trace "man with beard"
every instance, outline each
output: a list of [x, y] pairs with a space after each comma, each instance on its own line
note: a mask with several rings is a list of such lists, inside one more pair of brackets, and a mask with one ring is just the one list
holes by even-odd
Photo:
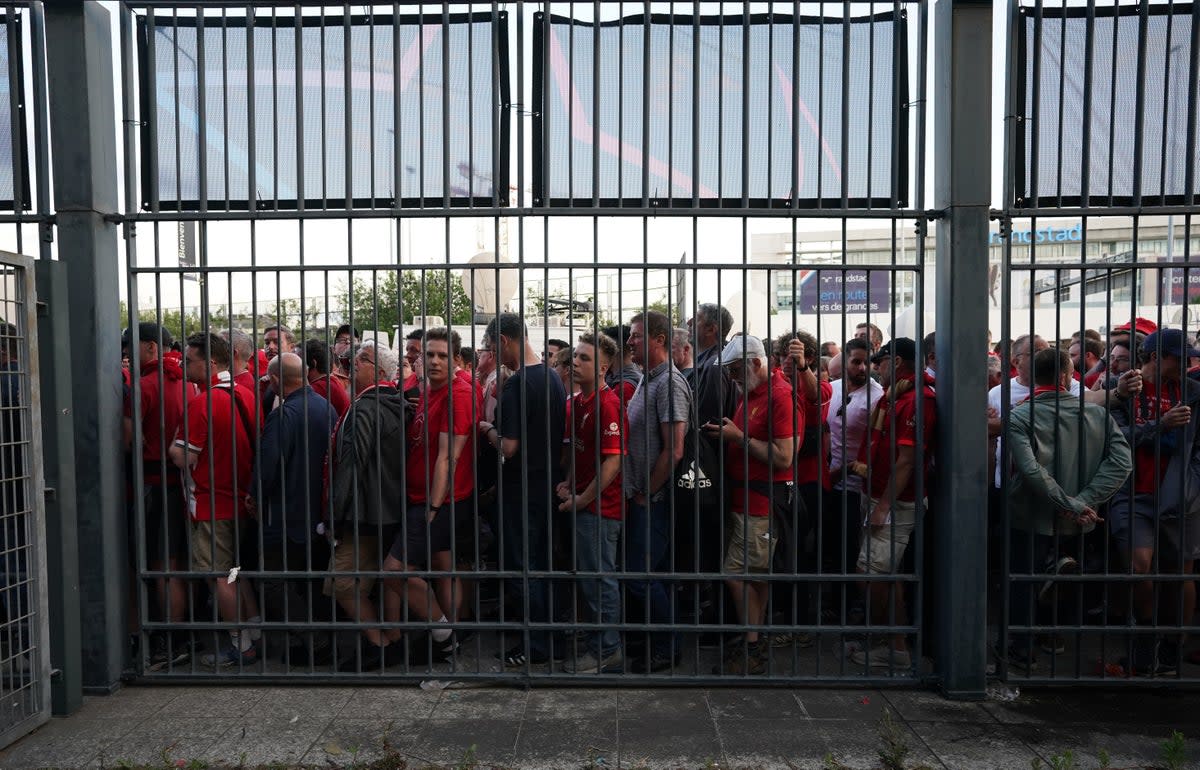
[[[864, 517], [864, 529], [857, 567], [860, 574], [895, 574], [899, 569], [916, 526], [918, 507], [916, 492], [918, 479], [927, 478], [935, 451], [936, 397], [930, 382], [917, 368], [916, 341], [904, 337], [891, 340], [872, 357], [871, 363], [876, 364], [886, 392], [869, 415], [869, 439], [860, 449], [859, 460], [851, 469], [865, 479], [869, 495]], [[903, 582], [873, 581], [864, 583], [871, 625], [909, 624]], [[906, 672], [912, 667], [905, 633], [896, 633], [882, 646], [854, 650], [849, 658], [854, 664]], [[921, 423], [918, 429], [918, 398], [921, 402]], [[917, 451], [918, 441], [924, 442], [920, 457]]]

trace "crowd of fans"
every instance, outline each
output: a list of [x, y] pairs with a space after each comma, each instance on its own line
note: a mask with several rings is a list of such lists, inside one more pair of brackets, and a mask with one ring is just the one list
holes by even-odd
[[[228, 639], [200, 659], [207, 666], [251, 665], [268, 655], [355, 671], [449, 659], [479, 619], [528, 623], [526, 633], [500, 634], [499, 661], [512, 668], [562, 661], [563, 672], [659, 672], [679, 664], [683, 632], [719, 642], [724, 654], [714, 673], [762, 674], [773, 646], [813, 644], [798, 628], [835, 622], [907, 627], [913, 544], [934, 489], [937, 426], [935, 338], [884, 340], [878, 326], [863, 324], [841, 345], [795, 330], [772, 340], [733, 332], [728, 310], [704, 303], [682, 329], [656, 311], [637, 313], [625, 324], [534, 347], [519, 315], [496, 316], [473, 351], [448, 328], [412, 329], [401, 353], [342, 326], [330, 345], [277, 326], [265, 330], [261, 352], [242, 331], [193, 334], [177, 345], [157, 324], [141, 323], [122, 341], [138, 386], [128, 388], [126, 446], [140, 445], [141, 523], [135, 549], [151, 572], [194, 573], [155, 581], [150, 617], [179, 625], [196, 618], [196, 578], [202, 575]], [[995, 493], [988, 504], [993, 573], [1068, 575], [1099, 550], [1136, 575], [1190, 574], [1200, 537], [1190, 523], [1200, 499], [1196, 424], [1200, 354], [1179, 330], [1157, 329], [1141, 319], [1102, 338], [1090, 331], [1052, 346], [1036, 335], [987, 351], [989, 451]], [[1163, 675], [1178, 666], [1182, 636], [1153, 632], [1165, 622], [1188, 623], [1194, 609], [1194, 583], [1181, 579], [1163, 583], [1129, 582], [1133, 620], [1146, 625], [1123, 664], [1130, 673]], [[1060, 583], [1010, 580], [1008, 663], [1032, 671], [1039, 650], [1062, 654], [1063, 638], [1027, 631], [1059, 616]], [[912, 671], [907, 634], [875, 634], [843, 650], [850, 662], [865, 669]], [[190, 634], [151, 633], [150, 668], [184, 664], [194, 653]], [[336, 622], [353, 620], [361, 638], [349, 655], [333, 660]]]

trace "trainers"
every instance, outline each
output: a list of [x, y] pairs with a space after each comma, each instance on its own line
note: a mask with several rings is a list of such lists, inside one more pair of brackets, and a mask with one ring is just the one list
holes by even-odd
[[177, 642], [173, 648], [169, 646], [165, 636], [158, 636], [153, 639], [151, 646], [151, 654], [148, 671], [157, 671], [186, 663], [191, 657], [190, 645], [186, 642]]
[[[1079, 574], [1080, 570], [1078, 562], [1072, 556], [1061, 556], [1056, 561], [1052, 558], [1048, 559], [1045, 571], [1048, 574], [1057, 576], [1062, 575], [1072, 575]], [[1038, 592], [1038, 601], [1043, 604], [1049, 602], [1054, 596], [1053, 590], [1056, 584], [1052, 578], [1043, 582]]]
[[246, 650], [242, 651], [231, 645], [227, 645], [218, 651], [207, 653], [201, 657], [201, 664], [205, 666], [227, 667], [238, 666], [247, 666], [255, 664], [259, 658], [257, 645], [253, 644]]
[[723, 663], [714, 668], [714, 674], [740, 676], [761, 674], [765, 672], [767, 665], [767, 656], [766, 651], [770, 648], [761, 642], [747, 643], [743, 641], [730, 647]]
[[810, 648], [814, 642], [814, 637], [811, 633], [803, 632], [797, 632], [793, 633], [785, 632], [770, 634], [769, 638], [770, 646], [775, 648], [792, 646], [793, 644], [798, 647], [803, 649]]
[[1006, 662], [1010, 667], [1026, 673], [1030, 673], [1038, 669], [1038, 662], [1030, 647], [1023, 650], [1016, 646], [1011, 645], [1007, 648], [1006, 655]]
[[850, 658], [851, 662], [860, 665], [866, 665], [871, 668], [884, 668], [907, 669], [912, 667], [911, 656], [907, 650], [897, 650], [889, 644], [866, 650], [860, 649], [851, 654]]
[[1065, 653], [1066, 647], [1066, 640], [1062, 635], [1056, 634], [1045, 634], [1037, 636], [1036, 641], [1040, 649], [1048, 654], [1052, 655]]
[[624, 668], [624, 658], [620, 647], [598, 659], [594, 653], [589, 652], [575, 660], [566, 662], [563, 667], [564, 672], [578, 674], [613, 673], [619, 673]]

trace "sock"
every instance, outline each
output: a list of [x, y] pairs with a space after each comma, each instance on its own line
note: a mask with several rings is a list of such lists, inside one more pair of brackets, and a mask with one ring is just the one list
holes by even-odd
[[252, 648], [253, 641], [248, 634], [237, 631], [229, 631], [232, 646], [241, 652], [245, 652]]
[[[452, 633], [452, 629], [448, 628], [435, 628], [431, 633], [433, 640], [437, 642], [443, 642], [449, 639]], [[438, 619], [437, 623], [448, 623], [448, 621], [445, 614]]]
[[[247, 633], [252, 641], [257, 641], [261, 639], [262, 634], [261, 629], [254, 628], [247, 631]], [[247, 619], [247, 622], [253, 624], [258, 624], [262, 622], [261, 615], [257, 615]]]

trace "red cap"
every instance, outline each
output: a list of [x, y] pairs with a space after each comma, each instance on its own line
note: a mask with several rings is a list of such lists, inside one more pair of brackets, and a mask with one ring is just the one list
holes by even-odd
[[[1158, 329], [1157, 325], [1152, 321], [1138, 316], [1132, 323], [1134, 330], [1143, 335], [1148, 335], [1154, 332]], [[1129, 331], [1131, 327], [1131, 323], [1128, 322], [1114, 327], [1113, 331]]]

